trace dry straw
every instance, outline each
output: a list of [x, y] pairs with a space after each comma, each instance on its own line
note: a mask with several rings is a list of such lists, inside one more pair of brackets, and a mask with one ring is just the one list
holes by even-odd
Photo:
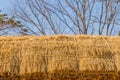
[[7, 72], [17, 73], [22, 74], [26, 73], [39, 72], [52, 72], [56, 70], [69, 69], [75, 70], [78, 71], [92, 70], [99, 71], [110, 71], [114, 70], [115, 71], [119, 71], [120, 69], [120, 49], [119, 51], [120, 45], [120, 37], [111, 37], [95, 36], [75, 35], [58, 35], [54, 36], [32, 36], [6, 37], [1, 36], [0, 39], [0, 73]]

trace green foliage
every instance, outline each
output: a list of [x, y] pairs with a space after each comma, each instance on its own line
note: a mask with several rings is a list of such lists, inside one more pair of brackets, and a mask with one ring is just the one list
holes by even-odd
[[14, 17], [9, 18], [7, 15], [8, 14], [0, 14], [0, 25], [6, 25], [10, 24], [15, 27], [15, 26], [20, 27], [24, 26], [19, 22], [21, 21], [14, 20]]
[[[0, 35], [3, 35], [7, 33], [10, 29], [15, 29], [13, 28], [17, 27], [21, 29], [23, 29], [23, 26], [20, 21], [16, 20], [15, 20], [14, 16], [10, 17], [7, 16], [9, 15], [2, 13], [0, 13]], [[22, 30], [23, 32], [27, 32], [27, 28], [26, 30]], [[3, 34], [2, 31], [5, 31]], [[0, 12], [1, 12], [1, 11], [0, 10]]]

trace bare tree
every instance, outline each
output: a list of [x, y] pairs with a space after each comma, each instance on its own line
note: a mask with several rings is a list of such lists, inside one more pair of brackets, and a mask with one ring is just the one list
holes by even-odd
[[115, 2], [118, 0], [114, 1], [116, 0], [100, 0], [101, 2], [100, 8], [100, 12], [99, 17], [94, 16], [96, 17], [95, 18], [97, 21], [99, 25], [99, 33], [101, 36], [104, 32], [106, 35], [112, 35], [113, 30], [118, 24], [119, 26], [118, 20], [119, 22], [118, 16], [119, 18], [120, 4], [119, 2]]
[[19, 0], [18, 1], [16, 4], [17, 6], [13, 8], [12, 9], [12, 14], [21, 21], [24, 25], [24, 27], [29, 31], [26, 33], [38, 35], [58, 34], [90, 34], [107, 35], [112, 35], [114, 30], [119, 25], [119, 17], [120, 5], [119, 1], [109, 0], [24, 0], [22, 4], [24, 4], [24, 6], [19, 4], [23, 1], [20, 1], [19, 3]]
[[[23, 7], [23, 5], [17, 5], [17, 7], [12, 8], [13, 12], [12, 10], [12, 14], [22, 22], [29, 31], [26, 33], [30, 34], [39, 35], [56, 34], [61, 34], [65, 31], [61, 28], [60, 24], [61, 26], [61, 23], [53, 13], [47, 9], [47, 4], [40, 0], [27, 0], [23, 1], [23, 4], [27, 4]], [[19, 1], [18, 2], [19, 4]]]

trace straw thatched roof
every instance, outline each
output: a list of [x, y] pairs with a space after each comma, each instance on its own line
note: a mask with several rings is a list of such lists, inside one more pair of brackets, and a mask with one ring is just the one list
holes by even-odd
[[100, 70], [107, 71], [112, 70], [119, 71], [120, 69], [120, 49], [119, 51], [120, 45], [120, 37], [111, 37], [95, 36], [75, 35], [59, 35], [55, 36], [22, 36], [16, 37], [18, 36], [10, 37], [5, 37], [1, 36], [0, 39], [0, 73], [5, 72], [10, 72], [24, 74], [24, 73], [39, 72], [51, 72], [56, 70], [67, 69], [72, 69], [78, 71], [78, 70], [82, 71], [87, 70], [94, 70], [98, 71]]

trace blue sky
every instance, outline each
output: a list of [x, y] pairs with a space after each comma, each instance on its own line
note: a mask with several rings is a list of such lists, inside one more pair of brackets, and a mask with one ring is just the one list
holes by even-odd
[[10, 8], [11, 4], [16, 0], [0, 0], [0, 10], [4, 11], [2, 12], [8, 12], [6, 11]]
[[[9, 10], [12, 5], [13, 8], [13, 3], [18, 0], [0, 0], [0, 10], [2, 10], [2, 12], [8, 14], [9, 16]], [[97, 14], [99, 10], [97, 11], [95, 11], [95, 14], [97, 12]], [[97, 7], [99, 5], [98, 3]], [[19, 0], [19, 1], [20, 1], [21, 0]], [[55, 0], [53, 0], [53, 1], [54, 1]], [[118, 30], [118, 29], [117, 28], [117, 30]]]

